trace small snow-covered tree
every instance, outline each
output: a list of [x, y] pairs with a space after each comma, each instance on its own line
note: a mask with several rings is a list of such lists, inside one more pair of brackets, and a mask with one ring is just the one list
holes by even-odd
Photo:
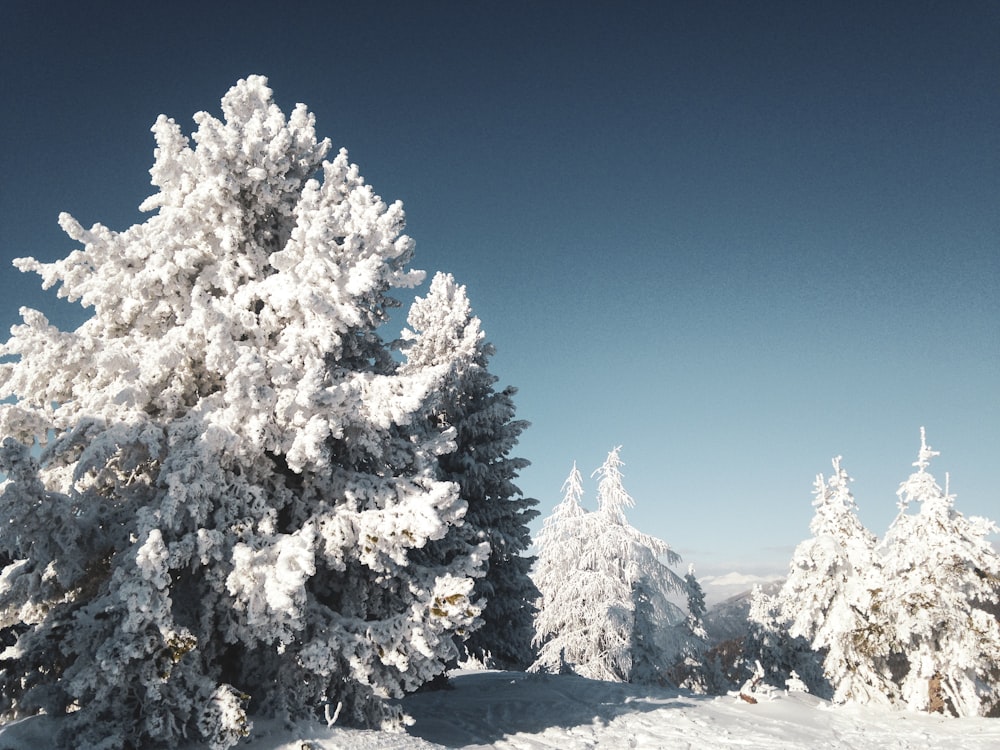
[[718, 681], [713, 670], [707, 666], [705, 657], [708, 647], [708, 637], [704, 624], [704, 617], [707, 611], [704, 592], [695, 574], [694, 566], [690, 565], [684, 577], [684, 591], [687, 603], [687, 614], [683, 621], [673, 626], [679, 644], [678, 653], [679, 658], [670, 671], [672, 681], [680, 687], [686, 688], [698, 693], [707, 693], [718, 689]]
[[812, 648], [810, 642], [801, 635], [792, 635], [789, 631], [790, 622], [783, 615], [778, 593], [766, 594], [760, 586], [756, 584], [751, 593], [747, 635], [744, 645], [743, 668], [745, 677], [753, 684], [762, 683], [773, 688], [784, 688], [788, 680], [795, 676], [805, 684], [810, 692], [822, 696], [828, 694], [829, 688], [823, 674], [821, 658]]
[[0, 350], [0, 471], [8, 475], [0, 497], [0, 628], [17, 636], [0, 661], [0, 708], [6, 716], [67, 715], [65, 744], [110, 748], [168, 746], [199, 738], [217, 748], [232, 746], [248, 731], [247, 708], [291, 718], [320, 716], [329, 704], [347, 724], [378, 725], [397, 714], [384, 700], [429, 681], [456, 655], [454, 637], [474, 625], [480, 611], [470, 598], [488, 546], [465, 546], [449, 560], [419, 559], [418, 551], [459, 525], [467, 507], [454, 483], [439, 476], [438, 457], [455, 451], [451, 432], [429, 429], [420, 417], [448, 376], [448, 365], [430, 365], [400, 372], [377, 331], [394, 303], [389, 290], [418, 284], [423, 274], [406, 269], [413, 252], [400, 203], [383, 204], [342, 151], [328, 161], [329, 141], [316, 139], [313, 116], [300, 104], [286, 120], [261, 76], [238, 82], [222, 99], [223, 120], [199, 112], [192, 144], [174, 121], [161, 116], [153, 129], [158, 147], [151, 175], [158, 192], [140, 207], [155, 214], [122, 233], [97, 225], [88, 230], [65, 214], [60, 225], [85, 247], [50, 265], [26, 258], [15, 263], [93, 312], [77, 330], [63, 333], [31, 309]]
[[[694, 565], [688, 565], [688, 571], [684, 576], [684, 595], [687, 601], [687, 614], [666, 627], [661, 627], [656, 634], [662, 653], [674, 654], [674, 661], [667, 669], [657, 668], [655, 679], [646, 681], [668, 682], [696, 693], [723, 692], [721, 676], [715, 666], [707, 656], [708, 648], [708, 634], [705, 630], [705, 594], [694, 572]], [[637, 603], [636, 610], [640, 611]]]
[[567, 653], [570, 657], [585, 652], [588, 646], [586, 631], [580, 627], [580, 604], [574, 584], [575, 578], [574, 572], [582, 555], [585, 542], [583, 524], [587, 511], [582, 507], [583, 487], [580, 473], [575, 463], [563, 486], [563, 497], [543, 523], [543, 527], [535, 539], [537, 555], [532, 577], [540, 594], [536, 608], [534, 645], [540, 649], [532, 669], [558, 674], [567, 668]]
[[873, 555], [876, 539], [861, 523], [856, 514], [856, 505], [849, 487], [851, 480], [838, 457], [833, 459], [834, 472], [827, 482], [821, 474], [816, 479], [814, 497], [815, 514], [810, 524], [811, 538], [799, 544], [794, 552], [788, 576], [777, 597], [778, 607], [792, 637], [803, 636], [822, 657], [824, 673], [834, 690], [834, 699], [838, 701], [857, 700], [868, 704], [887, 695], [887, 674], [877, 649], [873, 650], [868, 615], [874, 582]]
[[[977, 517], [966, 518], [954, 508], [954, 497], [941, 488], [928, 470], [931, 459], [939, 453], [928, 446], [923, 428], [915, 472], [899, 486], [899, 512], [879, 548], [883, 584], [880, 626], [891, 635], [892, 647], [906, 658], [907, 668], [899, 684], [903, 701], [914, 710], [945, 710], [960, 716], [982, 715], [1000, 699], [1000, 685], [996, 680], [1000, 666], [1000, 625], [989, 607], [997, 603], [996, 581], [1000, 578], [1000, 559], [988, 537], [998, 529], [992, 521]], [[917, 506], [917, 513], [907, 512]]]
[[691, 623], [692, 632], [704, 633], [704, 617], [707, 611], [704, 591], [695, 574], [695, 569], [693, 563], [684, 577], [684, 581], [688, 610], [688, 618]]
[[483, 603], [482, 624], [464, 643], [468, 653], [491, 666], [523, 669], [533, 662], [533, 622], [538, 591], [528, 573], [534, 559], [523, 555], [532, 542], [527, 524], [537, 515], [535, 499], [524, 498], [513, 481], [529, 461], [509, 456], [527, 422], [515, 419], [514, 387], [495, 390], [496, 377], [487, 370], [494, 348], [485, 341], [479, 318], [473, 315], [465, 287], [457, 284], [450, 274], [439, 273], [433, 278], [428, 296], [414, 300], [407, 320], [412, 330], [404, 331], [405, 360], [400, 372], [409, 373], [439, 366], [449, 367], [447, 376], [425, 412], [434, 429], [454, 429], [455, 448], [439, 457], [439, 478], [457, 483], [468, 506], [463, 525], [452, 528], [444, 538], [426, 546], [424, 551], [449, 558], [485, 541], [491, 546], [486, 575], [476, 580], [472, 598]]
[[[679, 556], [665, 543], [630, 526], [623, 511], [635, 503], [623, 486], [619, 448], [614, 448], [598, 471], [598, 511], [578, 513], [577, 484], [569, 483], [568, 507], [560, 510], [561, 520], [553, 525], [576, 538], [557, 553], [564, 566], [558, 568], [549, 561], [545, 547], [539, 549], [539, 560], [547, 572], [535, 578], [543, 598], [535, 628], [541, 647], [536, 669], [564, 661], [571, 663], [578, 674], [595, 679], [622, 681], [657, 680], [677, 658], [677, 652], [668, 653], [659, 638], [660, 630], [684, 618], [667, 597], [670, 593], [683, 591], [683, 580], [667, 566], [679, 562]], [[555, 617], [545, 610], [558, 605], [559, 616]]]

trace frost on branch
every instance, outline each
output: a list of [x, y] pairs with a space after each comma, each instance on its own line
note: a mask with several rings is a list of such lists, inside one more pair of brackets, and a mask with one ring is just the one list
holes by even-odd
[[469, 544], [445, 560], [422, 553], [461, 525], [469, 507], [457, 484], [441, 473], [438, 457], [455, 445], [451, 430], [424, 419], [450, 376], [449, 364], [427, 361], [399, 368], [377, 332], [395, 303], [390, 291], [419, 283], [423, 273], [407, 269], [413, 252], [400, 203], [386, 205], [364, 181], [344, 150], [330, 156], [330, 142], [316, 138], [313, 116], [300, 104], [286, 119], [261, 76], [238, 82], [222, 99], [222, 120], [202, 111], [190, 139], [173, 120], [160, 116], [153, 129], [157, 145], [151, 176], [157, 192], [141, 205], [150, 218], [122, 232], [60, 216], [61, 227], [83, 246], [55, 264], [22, 259], [15, 264], [93, 312], [76, 331], [62, 332], [28, 308], [0, 351], [0, 470], [9, 476], [0, 496], [0, 629], [17, 637], [0, 659], [0, 711], [9, 716], [68, 713], [67, 744], [104, 742], [104, 746], [173, 746], [199, 737], [216, 747], [231, 746], [250, 729], [246, 711], [319, 719], [327, 705], [341, 705], [340, 722], [378, 726], [394, 714], [382, 700], [431, 680], [457, 652], [454, 638], [472, 629], [480, 613], [472, 583], [485, 567], [484, 550]]

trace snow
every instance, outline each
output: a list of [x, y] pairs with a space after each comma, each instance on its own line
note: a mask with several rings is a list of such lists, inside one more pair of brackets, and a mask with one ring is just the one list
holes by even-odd
[[[734, 696], [708, 697], [672, 690], [590, 680], [573, 675], [547, 675], [489, 671], [458, 671], [451, 674], [451, 689], [413, 694], [400, 702], [414, 721], [404, 733], [353, 730], [316, 724], [285, 730], [275, 723], [258, 722], [251, 737], [237, 746], [243, 750], [405, 750], [504, 748], [510, 750], [582, 750], [586, 748], [740, 748], [744, 750], [784, 748], [878, 748], [882, 750], [960, 747], [964, 750], [985, 750], [1000, 747], [1000, 722], [982, 718], [956, 718], [854, 705], [836, 706], [805, 693], [778, 691], [773, 698], [752, 705]], [[50, 746], [57, 722], [42, 716], [0, 727], [0, 750], [26, 750]], [[183, 750], [202, 750], [198, 745]]]

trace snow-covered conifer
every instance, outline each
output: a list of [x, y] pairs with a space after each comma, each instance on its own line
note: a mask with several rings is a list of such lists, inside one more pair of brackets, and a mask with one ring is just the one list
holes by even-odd
[[855, 700], [866, 703], [875, 701], [886, 695], [886, 678], [881, 656], [870, 648], [868, 612], [877, 568], [873, 567], [873, 555], [876, 539], [861, 523], [856, 514], [856, 505], [848, 484], [852, 481], [842, 466], [840, 456], [832, 461], [834, 472], [827, 482], [821, 474], [816, 479], [814, 497], [815, 514], [810, 524], [811, 538], [799, 544], [794, 552], [788, 576], [777, 598], [783, 619], [787, 621], [790, 635], [804, 637], [823, 658], [824, 672], [834, 690], [834, 699], [840, 701]]
[[683, 580], [667, 566], [681, 559], [667, 544], [634, 528], [627, 521], [624, 510], [635, 503], [623, 486], [619, 448], [613, 449], [598, 472], [598, 511], [579, 513], [579, 477], [574, 468], [557, 522], [551, 527], [562, 531], [550, 535], [553, 541], [562, 536], [562, 549], [555, 553], [561, 565], [552, 564], [546, 547], [539, 546], [539, 574], [535, 581], [543, 595], [535, 634], [542, 647], [535, 668], [548, 668], [563, 661], [571, 663], [578, 674], [595, 679], [622, 681], [642, 681], [659, 679], [676, 659], [678, 650], [668, 651], [660, 637], [661, 631], [684, 617], [667, 598], [669, 593], [683, 591]]
[[746, 675], [754, 684], [762, 683], [774, 688], [783, 688], [794, 672], [813, 694], [824, 696], [829, 694], [829, 685], [823, 674], [821, 659], [806, 638], [789, 634], [789, 621], [783, 616], [779, 593], [769, 594], [756, 584], [751, 593], [748, 621], [748, 630], [744, 646], [743, 666]]
[[[666, 618], [670, 624], [664, 623], [654, 630], [657, 652], [648, 658], [633, 660], [640, 664], [654, 665], [652, 669], [646, 668], [645, 676], [641, 672], [633, 676], [633, 681], [668, 683], [702, 694], [710, 692], [724, 692], [721, 687], [721, 678], [715, 665], [706, 659], [708, 648], [708, 636], [704, 624], [706, 610], [704, 593], [691, 565], [683, 579], [683, 590], [687, 603], [686, 615], [678, 606], [675, 613]], [[637, 597], [636, 602], [637, 619], [642, 621], [643, 597]], [[659, 662], [665, 657], [672, 658], [671, 663], [666, 665]], [[642, 639], [637, 639], [637, 644], [642, 644]]]
[[453, 527], [445, 538], [425, 547], [426, 553], [449, 557], [462, 553], [465, 546], [488, 542], [491, 547], [486, 575], [476, 580], [472, 598], [483, 603], [482, 625], [465, 640], [465, 649], [473, 656], [491, 666], [523, 669], [533, 661], [533, 622], [538, 591], [528, 574], [533, 560], [523, 554], [532, 542], [527, 524], [537, 515], [536, 500], [523, 497], [514, 482], [519, 471], [529, 464], [526, 460], [509, 456], [527, 422], [515, 419], [514, 387], [495, 390], [496, 377], [487, 368], [494, 349], [485, 341], [479, 318], [473, 315], [465, 287], [457, 284], [450, 274], [439, 273], [433, 278], [428, 296], [414, 300], [407, 321], [412, 330], [404, 331], [405, 359], [400, 372], [407, 373], [442, 365], [450, 368], [442, 386], [438, 388], [426, 412], [434, 430], [454, 429], [455, 448], [439, 457], [440, 478], [457, 483], [468, 508], [462, 527]]
[[532, 577], [540, 595], [536, 608], [534, 645], [539, 647], [538, 656], [531, 669], [559, 673], [566, 667], [567, 654], [573, 655], [585, 652], [587, 648], [586, 633], [578, 626], [580, 611], [578, 598], [572, 583], [575, 579], [575, 572], [585, 544], [583, 522], [588, 512], [581, 505], [583, 490], [581, 475], [575, 463], [563, 486], [563, 497], [543, 523], [543, 527], [535, 539], [537, 555]]
[[702, 587], [695, 574], [694, 566], [690, 565], [684, 579], [684, 590], [687, 602], [687, 615], [682, 622], [673, 626], [680, 644], [678, 660], [671, 669], [672, 682], [698, 693], [706, 693], [717, 689], [717, 680], [712, 669], [707, 666], [705, 657], [708, 646], [708, 637], [704, 624], [704, 618], [706, 611], [705, 597]]
[[684, 577], [684, 581], [688, 610], [688, 616], [691, 623], [693, 632], [704, 633], [704, 619], [707, 609], [705, 601], [705, 595], [701, 585], [696, 576], [693, 563]]
[[900, 511], [878, 549], [883, 573], [882, 627], [891, 634], [893, 648], [905, 657], [908, 666], [899, 684], [903, 700], [914, 710], [942, 709], [963, 717], [983, 714], [1000, 699], [1000, 685], [995, 681], [1000, 667], [1000, 625], [989, 607], [997, 603], [996, 581], [1000, 578], [1000, 559], [988, 537], [998, 529], [992, 521], [977, 517], [966, 518], [954, 508], [954, 497], [941, 488], [928, 470], [931, 459], [939, 454], [928, 446], [923, 428], [916, 469], [897, 491]]
[[192, 144], [173, 120], [160, 116], [153, 129], [157, 145], [152, 181], [159, 191], [140, 206], [154, 215], [121, 233], [97, 224], [88, 230], [64, 213], [59, 223], [83, 248], [50, 265], [26, 258], [15, 263], [93, 313], [76, 331], [59, 331], [39, 312], [27, 309], [0, 352], [0, 470], [8, 475], [0, 502], [0, 554], [9, 556], [0, 578], [0, 628], [16, 626], [17, 640], [0, 662], [0, 701], [6, 715], [68, 714], [68, 741], [78, 747], [175, 746], [185, 738], [227, 748], [247, 731], [246, 707], [288, 717], [320, 717], [330, 704], [348, 724], [379, 724], [394, 714], [384, 700], [435, 677], [456, 652], [454, 638], [477, 621], [472, 586], [485, 565], [486, 545], [463, 549], [450, 561], [418, 561], [415, 552], [447, 534], [467, 511], [456, 485], [438, 475], [438, 457], [454, 451], [451, 433], [429, 430], [419, 416], [446, 379], [449, 367], [430, 365], [400, 372], [377, 330], [387, 318], [391, 289], [415, 285], [423, 274], [406, 269], [413, 251], [400, 203], [383, 204], [342, 151], [328, 161], [329, 141], [316, 139], [313, 116], [300, 104], [286, 120], [261, 76], [238, 82], [222, 99], [223, 120], [199, 112]]

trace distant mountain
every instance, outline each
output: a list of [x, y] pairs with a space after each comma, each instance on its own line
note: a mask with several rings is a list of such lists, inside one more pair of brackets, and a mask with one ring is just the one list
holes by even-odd
[[706, 601], [710, 606], [741, 594], [751, 589], [755, 585], [765, 585], [785, 577], [785, 569], [769, 574], [751, 574], [739, 572], [731, 572], [719, 575], [700, 575], [698, 579], [705, 593]]
[[[747, 618], [750, 605], [751, 587], [708, 608], [704, 618], [704, 625], [709, 638], [709, 643], [713, 645], [725, 641], [745, 636], [747, 632]], [[777, 580], [759, 584], [765, 593], [770, 595], [778, 592], [785, 580]]]

